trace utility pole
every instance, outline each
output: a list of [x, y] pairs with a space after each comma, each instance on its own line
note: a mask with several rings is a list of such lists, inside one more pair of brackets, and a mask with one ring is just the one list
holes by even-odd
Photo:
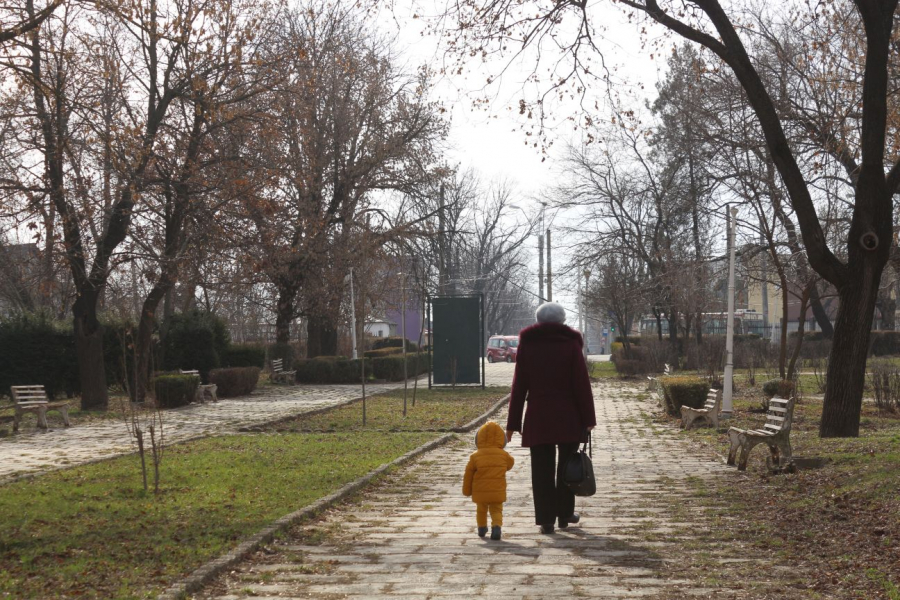
[[353, 360], [358, 359], [357, 338], [357, 334], [356, 330], [357, 326], [355, 310], [355, 300], [353, 278], [353, 266], [350, 269], [350, 289], [351, 311], [351, 330], [352, 356]]
[[552, 283], [552, 269], [551, 246], [551, 233], [548, 227], [546, 231], [547, 247], [547, 302], [553, 302]]
[[544, 289], [544, 252], [543, 235], [539, 235], [538, 238], [539, 260], [539, 304], [545, 302]]
[[721, 412], [723, 417], [728, 418], [733, 414], [733, 348], [734, 326], [734, 302], [735, 280], [735, 236], [737, 208], [733, 206], [730, 210], [730, 218], [728, 222], [728, 244], [729, 261], [728, 284], [728, 313], [726, 327], [726, 361], [724, 373], [724, 381], [723, 398]]

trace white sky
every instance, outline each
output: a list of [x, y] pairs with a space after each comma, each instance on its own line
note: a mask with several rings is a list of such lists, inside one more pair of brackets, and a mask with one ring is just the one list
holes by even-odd
[[[550, 87], [549, 81], [540, 81], [538, 87], [524, 88], [522, 83], [535, 66], [533, 57], [522, 56], [512, 63], [499, 82], [488, 89], [494, 99], [488, 110], [472, 108], [472, 99], [484, 93], [483, 87], [488, 75], [497, 76], [507, 64], [498, 60], [482, 66], [472, 58], [471, 71], [440, 80], [435, 93], [451, 112], [452, 122], [449, 138], [449, 162], [476, 169], [485, 182], [504, 178], [514, 184], [522, 199], [515, 202], [528, 212], [537, 213], [542, 192], [553, 186], [560, 174], [557, 160], [567, 143], [580, 142], [582, 134], [569, 124], [553, 127], [549, 137], [554, 143], [547, 160], [543, 161], [540, 149], [525, 145], [526, 136], [521, 128], [527, 121], [516, 108], [519, 98], [534, 100], [537, 93]], [[593, 23], [603, 23], [602, 39], [598, 44], [604, 51], [606, 64], [623, 82], [617, 91], [636, 96], [635, 102], [653, 98], [664, 59], [650, 60], [650, 50], [642, 50], [638, 26], [628, 22], [623, 11], [608, 0], [599, 0], [589, 8]], [[441, 65], [443, 51], [436, 38], [428, 33], [425, 18], [413, 19], [414, 11], [426, 16], [421, 1], [415, 5], [398, 0], [393, 12], [383, 14], [379, 28], [384, 34], [397, 35], [397, 46], [410, 68], [420, 64]], [[554, 298], [572, 310], [576, 308], [576, 282], [571, 278], [554, 280]], [[554, 272], [561, 271], [569, 257], [566, 241], [557, 234], [554, 238]], [[575, 103], [555, 105], [554, 116], [557, 120], [579, 112]], [[593, 104], [595, 97], [601, 101], [607, 91], [604, 83], [596, 82], [596, 89], [590, 89], [586, 104]], [[534, 289], [537, 290], [537, 240], [532, 244]], [[577, 215], [553, 214], [554, 224], [561, 224]], [[569, 324], [577, 324], [577, 316], [570, 313]]]

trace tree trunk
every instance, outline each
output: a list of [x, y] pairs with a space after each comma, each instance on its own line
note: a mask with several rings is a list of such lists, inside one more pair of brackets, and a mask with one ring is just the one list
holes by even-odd
[[82, 410], [106, 410], [108, 406], [108, 398], [103, 347], [103, 330], [97, 318], [96, 309], [97, 295], [92, 292], [78, 297], [73, 306], [75, 342], [82, 399]]
[[895, 315], [897, 306], [897, 302], [896, 298], [892, 298], [893, 287], [889, 287], [880, 291], [878, 304], [877, 305], [881, 313], [881, 321], [880, 330], [892, 331], [895, 330]]
[[174, 286], [174, 281], [167, 284], [168, 276], [163, 276], [149, 293], [143, 304], [139, 321], [135, 345], [135, 371], [134, 401], [143, 402], [146, 398], [150, 383], [150, 365], [152, 334], [156, 311], [160, 302]]
[[308, 347], [307, 352], [308, 358], [314, 358], [318, 356], [334, 356], [337, 352], [337, 329], [329, 318], [318, 316], [310, 316], [308, 323]]
[[294, 316], [296, 291], [288, 288], [280, 288], [279, 295], [276, 307], [276, 343], [281, 344], [288, 344], [290, 341], [290, 326]]
[[820, 437], [857, 437], [859, 433], [860, 415], [868, 350], [882, 266], [872, 261], [850, 272], [857, 275], [839, 290], [840, 304], [828, 366], [825, 397], [820, 428]]
[[832, 339], [834, 334], [834, 328], [822, 303], [820, 297], [817, 284], [815, 284], [810, 295], [810, 303], [814, 317], [822, 333], [823, 338], [828, 339]]

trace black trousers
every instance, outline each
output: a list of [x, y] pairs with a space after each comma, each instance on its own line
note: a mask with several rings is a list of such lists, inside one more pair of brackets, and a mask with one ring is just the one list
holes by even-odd
[[535, 514], [535, 521], [537, 525], [555, 524], [559, 518], [565, 520], [574, 514], [575, 504], [575, 496], [562, 479], [563, 468], [566, 462], [579, 446], [578, 442], [574, 443], [538, 445], [530, 448], [533, 495]]

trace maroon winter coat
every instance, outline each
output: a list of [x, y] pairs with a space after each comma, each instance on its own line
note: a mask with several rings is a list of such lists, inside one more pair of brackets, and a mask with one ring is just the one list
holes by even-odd
[[[581, 334], [562, 324], [554, 323], [539, 323], [521, 330], [510, 402], [507, 430], [522, 432], [522, 446], [529, 447], [544, 444], [554, 444], [583, 441], [585, 429], [596, 425], [595, 411], [589, 376], [582, 352], [583, 343]], [[523, 409], [525, 413], [523, 430], [522, 421]]]

